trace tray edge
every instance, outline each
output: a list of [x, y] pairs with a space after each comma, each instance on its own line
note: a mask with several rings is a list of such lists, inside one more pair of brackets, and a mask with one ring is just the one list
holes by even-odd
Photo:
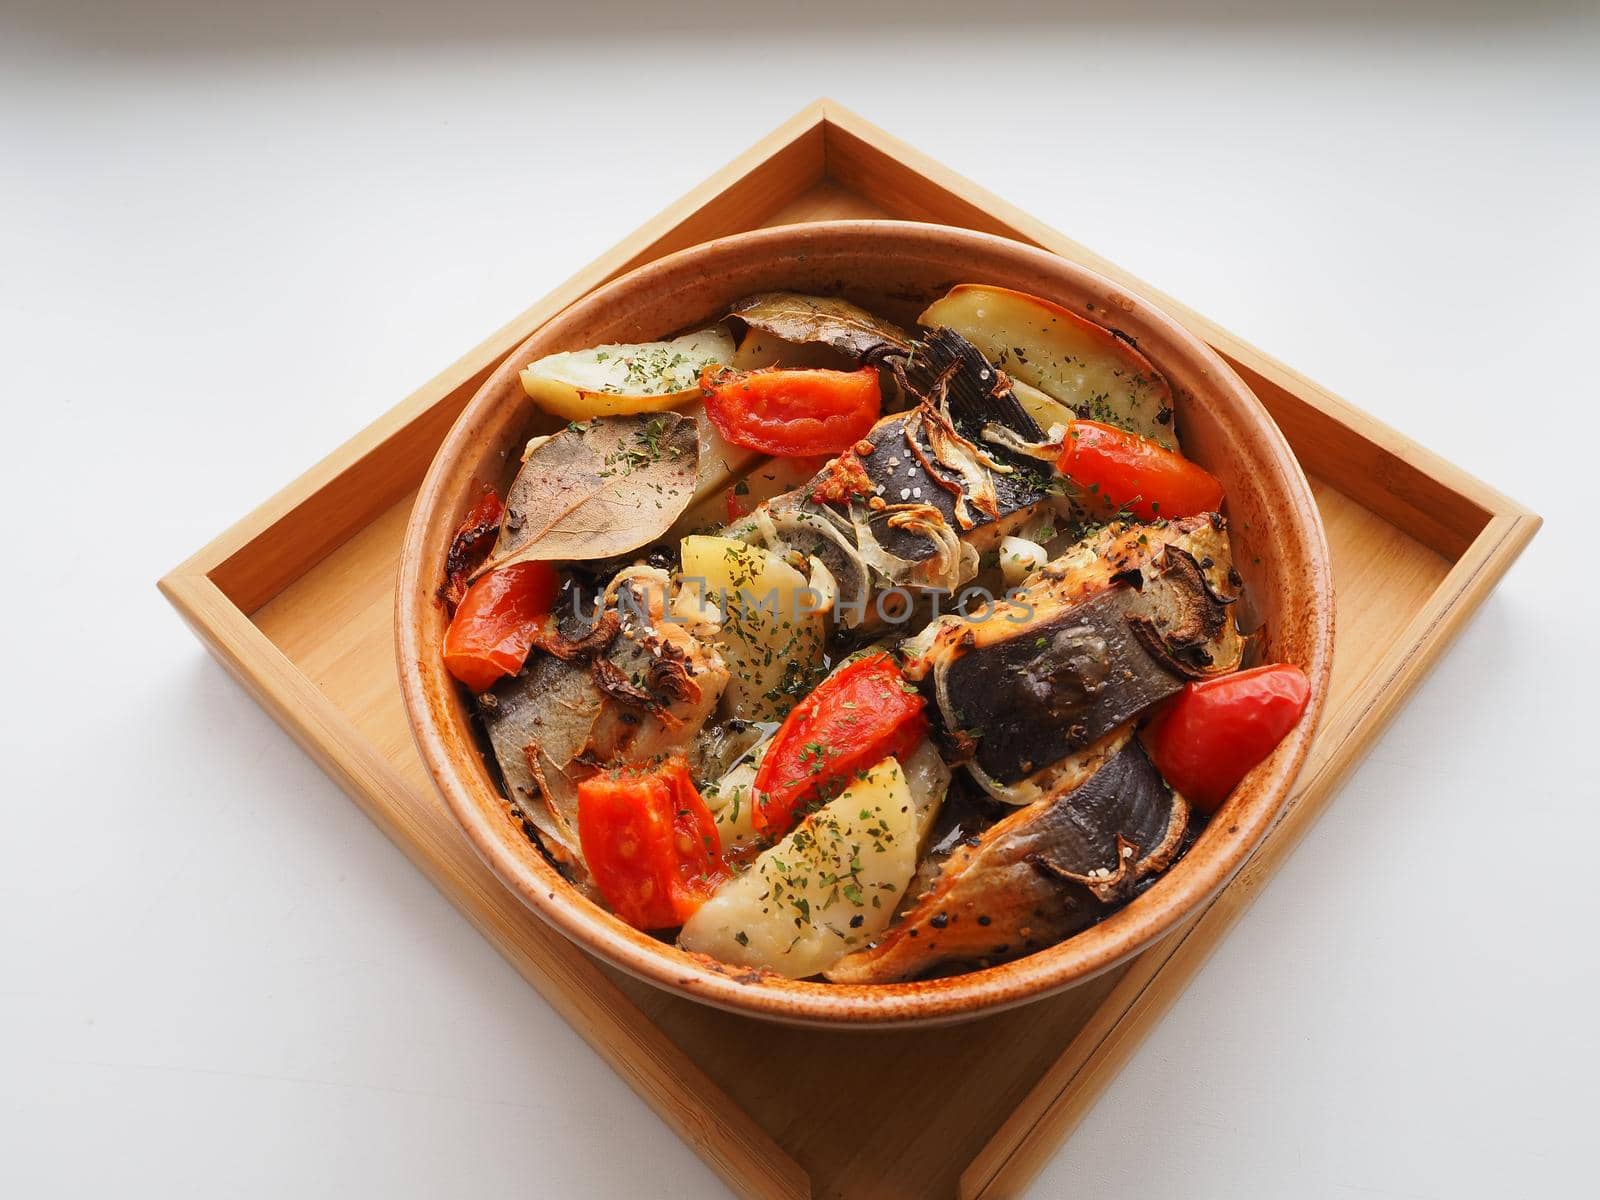
[[581, 949], [542, 923], [536, 925], [548, 962], [523, 963], [470, 911], [455, 902], [447, 870], [415, 850], [423, 844], [393, 818], [404, 806], [393, 798], [409, 790], [388, 764], [333, 705], [209, 579], [202, 575], [174, 573], [161, 580], [160, 589], [216, 659], [506, 960], [708, 1166], [739, 1194], [774, 1200], [799, 1200], [812, 1194], [809, 1177], [802, 1167], [617, 987]]
[[[1338, 743], [1316, 747], [1289, 805], [1238, 874], [1194, 917], [1156, 947], [1136, 959], [1080, 1033], [1043, 1076], [963, 1173], [959, 1195], [966, 1200], [1018, 1194], [1045, 1166], [1107, 1086], [1173, 1005], [1262, 889], [1312, 829], [1351, 770], [1362, 761], [1420, 683], [1436, 665], [1539, 529], [1543, 519], [1531, 513], [1499, 514], [1436, 589], [1428, 606], [1416, 614], [1361, 694], [1368, 698]], [[1100, 1019], [1110, 1009], [1118, 1014], [1108, 1023]]]

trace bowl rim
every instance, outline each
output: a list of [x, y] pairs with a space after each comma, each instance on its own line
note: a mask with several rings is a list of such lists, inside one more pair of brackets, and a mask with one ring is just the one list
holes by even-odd
[[[604, 283], [548, 319], [505, 356], [461, 411], [435, 453], [409, 516], [403, 543], [395, 606], [397, 663], [408, 723], [430, 776], [474, 848], [500, 881], [545, 921], [577, 944], [633, 975], [670, 992], [729, 1011], [795, 1024], [829, 1027], [877, 1027], [934, 1024], [975, 1018], [1055, 994], [1129, 959], [1204, 907], [1236, 873], [1279, 816], [1310, 747], [1327, 695], [1333, 648], [1334, 605], [1328, 548], [1318, 509], [1298, 461], [1261, 401], [1222, 357], [1161, 308], [1087, 267], [1040, 248], [988, 233], [922, 222], [860, 219], [812, 222], [742, 232], [675, 251]], [[492, 820], [484, 803], [506, 806], [470, 730], [445, 730], [456, 685], [423, 634], [437, 587], [424, 573], [436, 511], [457, 501], [456, 463], [471, 447], [475, 424], [487, 412], [491, 395], [545, 327], [581, 307], [600, 307], [653, 273], [669, 274], [687, 262], [748, 247], [775, 249], [797, 240], [886, 238], [912, 231], [1036, 262], [1041, 270], [1072, 277], [1075, 286], [1126, 297], [1146, 323], [1205, 364], [1219, 387], [1245, 402], [1235, 407], [1279, 473], [1278, 489], [1292, 499], [1288, 515], [1312, 562], [1304, 587], [1311, 599], [1310, 655], [1305, 667], [1312, 698], [1301, 720], [1266, 761], [1254, 769], [1224, 808], [1234, 810], [1226, 836], [1203, 837], [1155, 885], [1103, 921], [1052, 946], [1006, 963], [933, 980], [871, 985], [840, 985], [762, 975], [687, 952], [634, 929], [578, 894], [542, 854], [513, 853], [504, 835], [508, 822]], [[452, 745], [464, 739], [478, 769], [462, 769]], [[1235, 804], [1242, 794], [1254, 804]]]

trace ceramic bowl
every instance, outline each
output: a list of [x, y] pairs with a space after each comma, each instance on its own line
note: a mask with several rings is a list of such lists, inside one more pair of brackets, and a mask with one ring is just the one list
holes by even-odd
[[[956, 1021], [1045, 997], [1101, 973], [1145, 948], [1201, 906], [1233, 875], [1279, 814], [1309, 747], [1327, 690], [1334, 613], [1328, 553], [1313, 495], [1284, 438], [1250, 389], [1215, 353], [1157, 308], [1104, 277], [1034, 247], [962, 229], [894, 221], [839, 221], [757, 230], [686, 249], [633, 271], [596, 290], [549, 321], [507, 358], [471, 400], [445, 439], [423, 483], [405, 537], [397, 604], [398, 664], [411, 725], [428, 769], [466, 835], [498, 877], [536, 913], [583, 947], [644, 980], [685, 997], [748, 1015], [802, 1024], [873, 1027]], [[717, 318], [737, 299], [767, 289], [841, 294], [910, 328], [924, 305], [958, 281], [996, 284], [1041, 295], [1133, 338], [1172, 384], [1186, 452], [1223, 480], [1236, 558], [1254, 611], [1266, 622], [1268, 660], [1298, 663], [1311, 679], [1312, 701], [1302, 721], [1235, 791], [1188, 854], [1144, 893], [1103, 922], [1059, 944], [1007, 964], [935, 980], [863, 987], [759, 977], [704, 961], [627, 925], [576, 893], [525, 835], [492, 776], [464, 694], [442, 667], [441, 645], [448, 618], [436, 596], [453, 532], [484, 483], [509, 484], [528, 436], [559, 424], [534, 409], [520, 386], [518, 370], [543, 354], [602, 343], [652, 340]]]

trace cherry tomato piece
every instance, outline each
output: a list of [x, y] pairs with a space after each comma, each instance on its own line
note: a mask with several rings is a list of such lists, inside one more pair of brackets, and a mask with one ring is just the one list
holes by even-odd
[[748, 372], [709, 368], [702, 374], [701, 385], [709, 418], [725, 441], [776, 456], [791, 457], [838, 454], [862, 439], [880, 416], [882, 401], [878, 372], [870, 366], [853, 372], [818, 369], [792, 369], [772, 368]]
[[1270, 665], [1213, 679], [1190, 683], [1157, 714], [1143, 735], [1152, 760], [1168, 783], [1204, 813], [1214, 813], [1247, 773], [1268, 756], [1301, 717], [1310, 699], [1310, 685], [1302, 670], [1294, 665]]
[[444, 662], [451, 674], [474, 692], [484, 692], [500, 678], [520, 672], [533, 642], [552, 610], [560, 584], [557, 569], [548, 562], [525, 562], [503, 567], [481, 577], [468, 588], [456, 610], [444, 640]]
[[1112, 426], [1085, 420], [1074, 420], [1070, 426], [1056, 468], [1111, 511], [1125, 509], [1142, 520], [1185, 517], [1218, 510], [1224, 500], [1221, 482], [1197, 464], [1150, 441]]
[[460, 603], [467, 589], [467, 578], [485, 562], [499, 533], [504, 508], [499, 495], [491, 488], [487, 488], [459, 525], [448, 550], [445, 569], [446, 582], [440, 594], [452, 608]]
[[753, 784], [753, 821], [758, 831], [770, 837], [788, 832], [814, 800], [829, 798], [839, 787], [886, 757], [908, 755], [928, 733], [924, 698], [911, 689], [888, 654], [875, 653], [847, 664], [823, 681], [787, 715], [764, 756]]
[[583, 856], [599, 889], [617, 917], [644, 931], [681, 926], [727, 876], [714, 817], [697, 791], [683, 758], [673, 758], [653, 769], [626, 768], [578, 782], [578, 827]]

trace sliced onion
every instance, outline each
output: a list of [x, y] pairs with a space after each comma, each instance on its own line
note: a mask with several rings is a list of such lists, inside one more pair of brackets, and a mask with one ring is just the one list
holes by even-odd
[[1048, 554], [1044, 547], [1036, 542], [1020, 536], [1007, 536], [1002, 539], [999, 548], [999, 561], [1004, 581], [1008, 587], [1015, 587], [1031, 574], [1048, 563]]

